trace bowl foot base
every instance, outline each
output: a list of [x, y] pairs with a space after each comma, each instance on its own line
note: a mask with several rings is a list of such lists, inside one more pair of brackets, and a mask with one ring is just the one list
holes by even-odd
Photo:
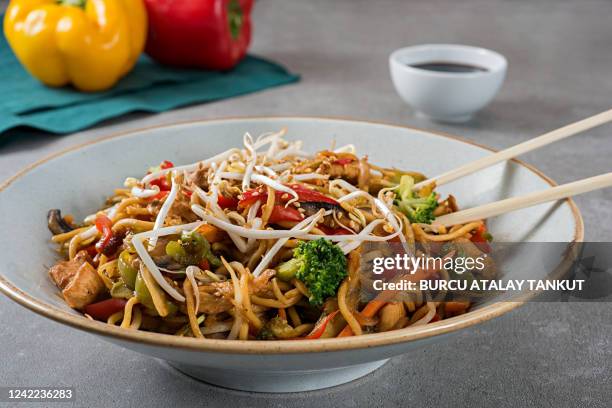
[[218, 386], [242, 391], [280, 393], [297, 392], [321, 389], [331, 387], [349, 382], [364, 376], [384, 365], [388, 360], [374, 362], [340, 368], [303, 371], [266, 371], [264, 367], [260, 370], [240, 370], [203, 367], [168, 361], [170, 366], [193, 378]]
[[437, 122], [446, 123], [463, 123], [468, 121], [473, 118], [473, 114], [469, 114], [452, 116], [437, 117], [425, 114], [417, 111], [417, 116], [423, 118], [433, 121]]

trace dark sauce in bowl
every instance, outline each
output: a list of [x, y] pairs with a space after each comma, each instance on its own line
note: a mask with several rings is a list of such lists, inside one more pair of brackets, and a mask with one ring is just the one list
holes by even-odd
[[413, 68], [430, 71], [446, 73], [471, 73], [486, 72], [490, 71], [487, 68], [475, 65], [451, 62], [436, 61], [422, 63], [410, 64], [407, 65]]

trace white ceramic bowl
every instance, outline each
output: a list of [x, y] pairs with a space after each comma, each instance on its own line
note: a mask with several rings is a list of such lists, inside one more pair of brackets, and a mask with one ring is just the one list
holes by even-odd
[[[81, 217], [98, 208], [108, 193], [121, 184], [126, 176], [139, 176], [151, 165], [167, 158], [177, 164], [190, 163], [241, 144], [244, 131], [255, 134], [287, 127], [289, 139], [298, 138], [306, 142], [306, 149], [312, 151], [328, 148], [333, 138], [340, 145], [353, 142], [361, 154], [367, 154], [374, 163], [408, 169], [417, 169], [433, 175], [490, 153], [487, 149], [450, 137], [404, 127], [356, 121], [315, 118], [246, 118], [194, 122], [140, 130], [77, 147], [45, 159], [24, 170], [0, 187], [0, 249], [0, 290], [17, 302], [35, 312], [74, 328], [86, 331], [96, 337], [144, 354], [163, 359], [188, 374], [215, 384], [245, 390], [280, 392], [299, 391], [333, 386], [359, 377], [381, 366], [387, 359], [442, 340], [446, 335], [503, 314], [516, 307], [519, 303], [495, 303], [483, 305], [467, 314], [423, 326], [376, 334], [338, 339], [287, 341], [234, 341], [186, 338], [124, 329], [89, 320], [66, 306], [48, 277], [45, 265], [52, 265], [57, 259], [46, 224], [46, 213], [49, 208], [58, 208]], [[497, 239], [566, 242], [583, 240], [581, 216], [572, 201], [566, 200], [559, 205], [545, 204], [492, 219], [489, 225]], [[498, 165], [444, 187], [443, 193], [453, 192], [463, 207], [549, 187], [553, 182], [536, 170], [518, 162]], [[545, 275], [551, 271], [543, 270], [538, 274]]]
[[[447, 44], [428, 44], [398, 49], [391, 54], [389, 60], [391, 77], [396, 90], [402, 99], [420, 114], [435, 120], [446, 122], [463, 122], [468, 120], [479, 110], [489, 103], [499, 90], [504, 80], [507, 68], [507, 62], [504, 56], [494, 51], [471, 46]], [[443, 62], [470, 65], [484, 68], [484, 71], [464, 73], [432, 71], [414, 67], [413, 65], [433, 62]]]

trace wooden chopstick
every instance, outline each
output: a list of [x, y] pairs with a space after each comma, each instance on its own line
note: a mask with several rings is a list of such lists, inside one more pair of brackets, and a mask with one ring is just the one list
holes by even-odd
[[501, 214], [547, 202], [561, 199], [591, 191], [612, 186], [612, 172], [592, 177], [550, 188], [546, 190], [530, 193], [522, 196], [510, 198], [445, 215], [439, 217], [433, 222], [446, 226], [450, 226], [493, 217]]
[[609, 110], [552, 131], [535, 138], [482, 158], [466, 164], [437, 176], [415, 184], [413, 188], [415, 191], [434, 182], [439, 186], [498, 163], [504, 161], [563, 139], [600, 125], [604, 124], [612, 120], [612, 109]]

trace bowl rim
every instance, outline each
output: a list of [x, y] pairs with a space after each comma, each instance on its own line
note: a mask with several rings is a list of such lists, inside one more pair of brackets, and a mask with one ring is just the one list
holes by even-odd
[[[446, 43], [426, 43], [416, 45], [408, 46], [396, 49], [389, 55], [389, 61], [391, 65], [410, 74], [436, 78], [467, 79], [479, 78], [491, 76], [506, 72], [508, 65], [507, 58], [502, 54], [494, 50], [482, 47], [470, 45]], [[407, 53], [422, 50], [427, 48], [450, 49], [458, 49], [472, 52], [488, 54], [499, 60], [499, 66], [493, 68], [487, 67], [487, 71], [467, 72], [460, 73], [432, 71], [416, 68], [401, 62], [399, 59]], [[467, 58], [463, 61], [470, 64], [472, 61]]]
[[[281, 341], [224, 340], [218, 339], [200, 339], [174, 336], [158, 333], [124, 329], [68, 312], [43, 302], [14, 286], [0, 270], [0, 291], [20, 305], [38, 314], [55, 321], [89, 333], [102, 336], [111, 341], [122, 341], [155, 347], [169, 347], [190, 351], [238, 354], [298, 354], [324, 352], [335, 352], [395, 345], [449, 333], [484, 322], [504, 314], [524, 304], [525, 300], [492, 304], [462, 315], [417, 327], [412, 327], [380, 333], [341, 338], [321, 339], [314, 342], [309, 340]], [[431, 131], [403, 125], [371, 120], [359, 120], [347, 117], [319, 116], [264, 116], [236, 116], [207, 119], [179, 121], [117, 132], [66, 148], [48, 155], [27, 166], [0, 184], [0, 194], [13, 183], [37, 167], [65, 154], [114, 139], [148, 131], [179, 126], [231, 121], [258, 120], [315, 120], [348, 122], [383, 126], [419, 132], [449, 139], [472, 145], [492, 152], [496, 150], [461, 137], [442, 132]], [[580, 212], [572, 198], [563, 200], [570, 206], [575, 223], [574, 238], [569, 244], [578, 244], [584, 240], [584, 223]], [[557, 186], [556, 182], [533, 166], [517, 159], [510, 160], [526, 168], [551, 186]], [[566, 270], [572, 263], [568, 255], [555, 270]]]

